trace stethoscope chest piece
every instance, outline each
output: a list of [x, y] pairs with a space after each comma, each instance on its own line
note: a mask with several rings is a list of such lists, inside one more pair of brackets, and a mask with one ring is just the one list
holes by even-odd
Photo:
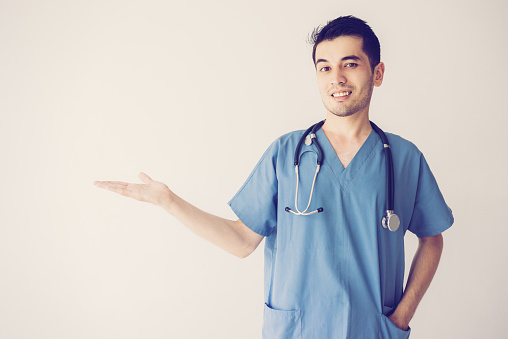
[[397, 231], [400, 225], [400, 220], [397, 214], [393, 213], [393, 211], [387, 211], [387, 216], [383, 217], [382, 220], [382, 225], [384, 228], [388, 228], [389, 230], [394, 232]]

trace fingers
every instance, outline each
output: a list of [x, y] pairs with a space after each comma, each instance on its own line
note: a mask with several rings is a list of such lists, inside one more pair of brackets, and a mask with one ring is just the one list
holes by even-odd
[[147, 184], [150, 184], [153, 180], [146, 174], [142, 172], [140, 172], [138, 176], [140, 179], [142, 181]]
[[96, 186], [100, 187], [115, 193], [128, 197], [143, 201], [145, 201], [140, 194], [140, 187], [144, 185], [140, 184], [130, 184], [121, 182], [107, 181], [102, 182], [96, 182]]
[[93, 184], [98, 187], [102, 188], [106, 188], [109, 186], [117, 186], [119, 187], [124, 186], [128, 186], [128, 183], [116, 181], [94, 181]]
[[94, 184], [98, 187], [117, 193], [126, 196], [130, 196], [131, 194], [128, 183], [121, 182], [115, 181], [95, 181]]
[[[115, 187], [127, 186], [130, 184], [128, 183], [117, 181], [94, 181], [93, 184], [98, 187], [105, 188], [109, 186], [117, 186]], [[146, 174], [142, 172], [140, 172], [138, 176], [142, 182], [143, 181], [145, 184], [149, 184], [154, 181]]]
[[153, 181], [149, 176], [142, 172], [139, 173], [139, 177], [143, 182], [145, 184], [136, 184], [128, 183], [117, 181], [94, 181], [93, 184], [98, 187], [117, 193], [121, 195], [144, 201], [144, 199], [141, 191], [144, 189], [143, 187], [152, 183]]
[[124, 195], [127, 193], [128, 188], [129, 184], [123, 182], [111, 181], [95, 181], [94, 184], [98, 187]]

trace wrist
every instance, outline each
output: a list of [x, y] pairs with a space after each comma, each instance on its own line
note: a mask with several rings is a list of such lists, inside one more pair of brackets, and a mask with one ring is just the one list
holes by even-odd
[[172, 192], [169, 190], [162, 195], [157, 203], [157, 205], [161, 207], [165, 210], [171, 214], [173, 214], [174, 204], [176, 199], [176, 195]]
[[407, 331], [409, 323], [414, 315], [414, 311], [411, 310], [406, 307], [404, 307], [405, 305], [401, 303], [398, 306], [393, 313], [389, 316], [390, 320], [400, 328]]
[[393, 325], [394, 324], [401, 329], [405, 331], [407, 331], [409, 326], [410, 319], [411, 318], [401, 312], [394, 311], [388, 318], [392, 321]]

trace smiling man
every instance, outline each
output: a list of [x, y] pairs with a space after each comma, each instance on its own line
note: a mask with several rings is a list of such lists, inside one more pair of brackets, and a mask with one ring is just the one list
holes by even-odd
[[[368, 110], [373, 90], [373, 86], [380, 86], [381, 84], [384, 72], [384, 64], [379, 62], [372, 68], [369, 61], [368, 57], [362, 49], [363, 42], [362, 38], [353, 36], [341, 36], [331, 40], [326, 40], [317, 45], [314, 57], [317, 53], [318, 58], [315, 62], [317, 73], [318, 83], [324, 104], [328, 111], [336, 116], [347, 117], [359, 112], [366, 113]], [[342, 56], [346, 52], [354, 53]]]
[[[385, 67], [380, 60], [379, 41], [369, 26], [358, 18], [348, 16], [335, 19], [313, 33], [313, 56], [319, 90], [326, 110], [326, 119], [306, 130], [288, 133], [274, 141], [264, 154], [245, 183], [229, 203], [239, 220], [232, 221], [203, 212], [174, 194], [168, 187], [142, 173], [140, 177], [144, 184], [131, 184], [120, 182], [96, 182], [97, 186], [140, 200], [157, 204], [176, 217], [197, 234], [239, 257], [246, 257], [265, 239], [265, 278], [263, 338], [351, 339], [408, 338], [410, 333], [409, 324], [437, 269], [443, 246], [442, 233], [453, 224], [453, 217], [421, 152], [410, 142], [394, 134], [385, 134], [369, 121], [369, 109], [373, 88], [382, 84]], [[412, 263], [407, 284], [404, 289], [404, 236], [408, 230], [419, 237], [419, 246]]]

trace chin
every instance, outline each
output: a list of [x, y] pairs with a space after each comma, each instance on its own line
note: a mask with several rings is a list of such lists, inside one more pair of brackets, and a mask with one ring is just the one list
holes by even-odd
[[338, 117], [346, 117], [354, 115], [357, 112], [330, 112], [334, 115]]
[[346, 110], [332, 109], [334, 110], [328, 109], [329, 112], [338, 117], [346, 117], [351, 116], [357, 113], [357, 111], [350, 110]]

